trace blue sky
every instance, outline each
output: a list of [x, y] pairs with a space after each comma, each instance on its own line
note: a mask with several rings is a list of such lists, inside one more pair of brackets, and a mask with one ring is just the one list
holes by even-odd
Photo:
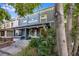
[[[0, 3], [0, 8], [2, 8], [9, 12], [14, 19], [17, 15], [17, 13], [15, 13], [15, 9], [11, 6], [7, 5], [9, 4], [4, 3]], [[55, 4], [53, 3], [41, 3], [39, 7], [36, 8], [32, 11], [37, 12], [38, 11], [46, 8], [55, 6]]]
[[41, 3], [39, 7], [35, 8], [36, 9], [33, 11], [38, 11], [43, 9], [55, 6], [55, 4], [53, 3]]

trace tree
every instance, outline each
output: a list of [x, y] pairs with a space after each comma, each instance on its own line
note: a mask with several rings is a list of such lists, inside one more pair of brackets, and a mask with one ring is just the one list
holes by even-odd
[[[77, 49], [78, 48], [78, 45], [79, 43], [78, 43], [78, 37], [77, 36], [78, 36], [78, 33], [77, 32], [78, 32], [78, 16], [79, 16], [79, 9], [78, 9], [79, 8], [79, 4], [77, 3], [77, 4], [71, 4], [75, 6], [72, 6], [74, 10], [72, 11], [72, 10], [69, 13], [72, 11], [73, 12], [73, 15], [71, 14], [71, 20], [73, 18], [72, 22], [73, 22], [71, 26], [72, 26], [72, 37], [71, 38], [73, 39], [74, 45], [72, 47], [70, 46], [69, 48], [70, 48], [70, 49], [73, 55], [76, 55]], [[67, 12], [68, 7], [70, 5], [66, 4], [67, 6], [65, 7], [65, 15], [67, 15], [66, 11]], [[67, 24], [70, 29], [71, 27], [69, 27], [70, 26], [70, 23], [69, 22], [70, 21], [70, 18], [67, 18], [67, 20], [69, 19], [69, 21], [67, 21]], [[67, 39], [68, 42], [66, 43], [69, 45], [72, 43], [70, 39]], [[70, 33], [71, 36], [71, 33], [67, 31], [66, 32]], [[69, 29], [66, 27], [66, 29]], [[69, 35], [68, 33], [67, 35]], [[68, 40], [70, 40], [70, 42]], [[69, 17], [69, 14], [68, 17]], [[69, 26], [68, 23], [69, 23]], [[73, 47], [73, 50], [72, 50]], [[74, 16], [72, 17], [72, 16]], [[69, 53], [71, 53], [69, 52]], [[72, 9], [72, 8], [71, 8]], [[77, 19], [77, 20], [76, 20]], [[69, 36], [68, 37], [69, 37]], [[69, 42], [69, 43], [68, 42]]]
[[[73, 17], [70, 18], [74, 19], [72, 21], [72, 26], [71, 24], [72, 28], [72, 39], [74, 43], [72, 47], [73, 49], [74, 50], [70, 49], [71, 50], [73, 55], [76, 55], [77, 50], [79, 42], [78, 44], [78, 36], [77, 38], [78, 34], [77, 31], [78, 33], [78, 23], [79, 11], [79, 4], [77, 2], [75, 5], [74, 3], [73, 10], [74, 8], [73, 13]], [[65, 6], [64, 10], [65, 8], [65, 17], [67, 14], [68, 4], [64, 4]], [[70, 42], [67, 44], [70, 45]], [[68, 29], [67, 26], [66, 29]], [[66, 32], [68, 32], [67, 30]], [[71, 12], [71, 11], [70, 10], [70, 12]], [[68, 20], [68, 22], [69, 22], [69, 21]], [[68, 35], [68, 34], [67, 33], [67, 35]], [[69, 38], [69, 40], [70, 40], [70, 39]]]
[[59, 46], [60, 52], [61, 54], [59, 55], [66, 56], [68, 55], [67, 46], [66, 37], [65, 32], [64, 19], [63, 4], [62, 3], [58, 3], [58, 5], [57, 3], [55, 9], [56, 13], [55, 11], [56, 21], [56, 28], [57, 32], [56, 30], [57, 34], [57, 39], [59, 42], [57, 43], [61, 46]]
[[8, 5], [12, 5], [16, 10], [16, 13], [21, 16], [24, 16], [30, 13], [34, 13], [33, 12], [32, 10], [38, 6], [39, 6], [39, 3], [11, 3]]
[[72, 32], [73, 36], [74, 43], [73, 48], [73, 53], [71, 54], [76, 55], [79, 44], [79, 36], [78, 38], [79, 34], [79, 11], [78, 7], [79, 9], [79, 4], [77, 4], [79, 3], [75, 4], [74, 11], [75, 9], [74, 14], [74, 19], [75, 17], [73, 24], [73, 34]]
[[10, 15], [7, 11], [1, 8], [0, 9], [0, 20], [2, 21], [4, 19], [9, 20], [11, 16]]
[[72, 20], [73, 16], [72, 18], [73, 14], [73, 6], [74, 4], [73, 3], [69, 3], [68, 5], [67, 16], [66, 14], [67, 18], [66, 29], [67, 42], [68, 54], [71, 55], [72, 55], [72, 35], [71, 37], [72, 29]]
[[77, 23], [76, 21], [77, 25], [77, 29], [76, 34], [76, 39], [74, 41], [73, 53], [73, 55], [76, 55], [78, 49], [79, 43], [79, 14], [77, 17]]

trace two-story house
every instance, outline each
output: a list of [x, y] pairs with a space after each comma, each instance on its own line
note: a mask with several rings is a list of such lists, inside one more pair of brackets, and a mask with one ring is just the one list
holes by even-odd
[[10, 21], [6, 20], [3, 20], [3, 22], [0, 29], [0, 39], [5, 39], [3, 40], [8, 39], [12, 39], [13, 33], [13, 29], [11, 29], [13, 25], [12, 21], [8, 20]]
[[[44, 10], [41, 10], [42, 11], [36, 12], [37, 13], [30, 14], [24, 17], [22, 17], [18, 19], [18, 23], [19, 24], [18, 27], [14, 27], [13, 29], [16, 29], [14, 30], [14, 37], [20, 38], [18, 38], [22, 40], [22, 39], [38, 38], [41, 33], [40, 33], [40, 29], [44, 27], [50, 26], [53, 27], [54, 26], [54, 21], [56, 20], [54, 19], [54, 7], [52, 7]], [[52, 25], [52, 26], [51, 26]]]
[[55, 22], [53, 21], [55, 21], [54, 16], [54, 7], [50, 7], [52, 8], [48, 8], [35, 13], [27, 15], [24, 17], [16, 17], [18, 18], [11, 21], [8, 21], [4, 20], [4, 22], [1, 26], [0, 33], [0, 38], [12, 38], [14, 40], [18, 40], [16, 39], [22, 40], [26, 40], [32, 38], [39, 38], [39, 36], [41, 33], [40, 32], [41, 28], [50, 26], [53, 27]]

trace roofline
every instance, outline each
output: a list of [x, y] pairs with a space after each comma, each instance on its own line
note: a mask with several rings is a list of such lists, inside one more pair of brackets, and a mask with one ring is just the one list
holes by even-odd
[[15, 27], [10, 28], [0, 29], [0, 31], [10, 30], [22, 28], [27, 28], [31, 26], [37, 26], [44, 25], [50, 23], [54, 23], [54, 21], [50, 21], [52, 22], [40, 23], [31, 25], [27, 25], [23, 26]]
[[33, 13], [30, 15], [34, 14], [44, 12], [48, 10], [52, 10], [50, 9], [54, 10], [55, 7], [49, 7], [44, 9], [43, 9]]
[[51, 8], [55, 8], [55, 6], [51, 6], [53, 7], [49, 7], [38, 11], [34, 12], [34, 13], [45, 10]]

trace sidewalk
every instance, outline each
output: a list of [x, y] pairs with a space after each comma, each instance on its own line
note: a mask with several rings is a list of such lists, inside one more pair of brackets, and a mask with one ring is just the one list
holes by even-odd
[[28, 46], [30, 40], [19, 40], [17, 41], [10, 46], [3, 48], [0, 49], [0, 51], [7, 53], [11, 55], [14, 55], [21, 51], [24, 47]]
[[9, 55], [0, 51], [0, 56], [9, 56]]

